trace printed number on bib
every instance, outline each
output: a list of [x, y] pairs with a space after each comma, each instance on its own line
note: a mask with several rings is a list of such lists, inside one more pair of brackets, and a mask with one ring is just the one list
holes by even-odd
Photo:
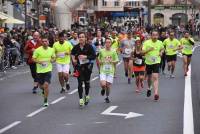
[[142, 63], [142, 59], [136, 59], [135, 62], [137, 65], [141, 65]]
[[130, 55], [132, 51], [130, 48], [125, 48], [125, 54]]
[[43, 62], [43, 63], [39, 65], [43, 68], [49, 67], [48, 66], [48, 62]]
[[174, 47], [172, 43], [171, 45], [170, 43], [169, 48], [173, 49]]
[[103, 64], [103, 70], [106, 71], [111, 71], [112, 67], [113, 66], [109, 64], [105, 64], [104, 66]]
[[60, 58], [64, 58], [65, 57], [65, 53], [59, 53], [56, 55]]
[[150, 58], [151, 62], [155, 63], [157, 59], [158, 58], [153, 56], [151, 57]]
[[79, 59], [79, 61], [81, 65], [84, 64], [89, 63], [89, 60], [87, 59]]

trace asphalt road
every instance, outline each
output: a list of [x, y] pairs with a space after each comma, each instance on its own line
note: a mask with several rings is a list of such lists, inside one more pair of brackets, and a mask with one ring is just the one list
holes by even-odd
[[[176, 76], [173, 80], [164, 75], [160, 75], [160, 99], [157, 103], [153, 100], [153, 96], [147, 99], [145, 93], [146, 85], [143, 94], [136, 94], [133, 79], [131, 85], [127, 85], [127, 78], [125, 78], [123, 70], [123, 64], [119, 64], [117, 71], [117, 78], [114, 79], [114, 83], [112, 87], [111, 98], [111, 103], [109, 104], [104, 103], [104, 98], [100, 94], [99, 80], [97, 77], [96, 67], [94, 67], [94, 72], [92, 76], [93, 80], [91, 83], [91, 90], [90, 94], [92, 98], [88, 106], [80, 109], [78, 105], [78, 92], [73, 92], [77, 87], [77, 82], [75, 78], [71, 77], [70, 80], [71, 89], [69, 93], [63, 94], [59, 94], [60, 88], [57, 77], [56, 71], [54, 70], [50, 92], [49, 102], [54, 104], [50, 104], [49, 108], [43, 109], [41, 105], [43, 100], [39, 94], [35, 95], [31, 94], [32, 82], [28, 67], [24, 67], [13, 72], [1, 77], [0, 82], [0, 133], [11, 134], [90, 134], [104, 134], [102, 133], [118, 134], [183, 134], [183, 123], [185, 81], [185, 77], [183, 75], [182, 64], [182, 60], [178, 57], [177, 67], [175, 72]], [[192, 67], [192, 94], [194, 117], [194, 122], [195, 134], [199, 134], [200, 118], [199, 113], [200, 107], [199, 103], [200, 97], [199, 91], [200, 87], [199, 80], [200, 82], [199, 53], [200, 49], [197, 49], [193, 56]], [[130, 112], [141, 114], [142, 116], [126, 119], [125, 116]], [[106, 116], [101, 113], [113, 106], [118, 106]], [[32, 113], [38, 110], [38, 113]], [[108, 115], [114, 113], [114, 115]]]

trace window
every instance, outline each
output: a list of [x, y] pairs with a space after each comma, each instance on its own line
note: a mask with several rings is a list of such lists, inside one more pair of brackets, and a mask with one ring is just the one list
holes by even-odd
[[106, 0], [102, 0], [102, 6], [107, 6], [107, 1]]
[[93, 0], [93, 4], [94, 6], [98, 6], [98, 0]]
[[119, 1], [114, 1], [114, 6], [119, 6]]
[[163, 4], [163, 0], [156, 0], [156, 5], [162, 5]]

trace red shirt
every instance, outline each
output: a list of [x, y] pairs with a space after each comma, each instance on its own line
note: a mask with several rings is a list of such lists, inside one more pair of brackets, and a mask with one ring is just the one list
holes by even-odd
[[36, 49], [41, 46], [41, 42], [40, 41], [36, 42], [33, 41], [35, 40], [29, 40], [31, 41], [27, 41], [26, 44], [25, 49], [24, 47], [25, 52], [28, 56], [28, 58], [27, 63], [30, 64], [34, 63], [34, 61], [32, 60], [33, 52], [32, 48], [33, 50], [33, 48]]

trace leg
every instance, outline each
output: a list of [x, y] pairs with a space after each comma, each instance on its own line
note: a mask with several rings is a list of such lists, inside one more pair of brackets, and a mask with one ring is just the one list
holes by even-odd
[[185, 76], [187, 76], [187, 68], [188, 70], [187, 65], [187, 56], [184, 55], [183, 58], [183, 68]]

